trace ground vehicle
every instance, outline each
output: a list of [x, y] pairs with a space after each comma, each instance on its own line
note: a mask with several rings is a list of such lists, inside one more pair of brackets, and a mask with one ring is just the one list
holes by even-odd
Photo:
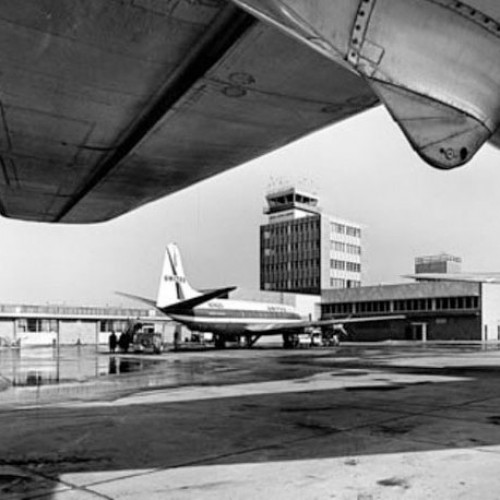
[[304, 334], [298, 334], [298, 347], [313, 347], [322, 345], [322, 335], [320, 331], [311, 331], [310, 333]]
[[153, 326], [144, 324], [140, 326], [138, 330], [134, 332], [132, 347], [134, 352], [151, 353], [158, 354], [163, 351], [162, 333], [155, 332]]

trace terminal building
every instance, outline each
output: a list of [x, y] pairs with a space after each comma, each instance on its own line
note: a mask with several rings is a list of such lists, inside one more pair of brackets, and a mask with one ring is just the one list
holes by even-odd
[[287, 188], [266, 195], [267, 205], [265, 212], [268, 216], [268, 223], [260, 227], [260, 290], [320, 295], [322, 290], [333, 288], [353, 288], [361, 286], [361, 262], [362, 250], [360, 225], [323, 214], [318, 205], [319, 199], [315, 196], [295, 188]]
[[126, 330], [130, 321], [138, 321], [153, 324], [156, 330], [166, 337], [173, 328], [169, 319], [155, 310], [132, 308], [94, 307], [78, 307], [62, 305], [16, 305], [0, 304], [0, 346], [5, 345], [83, 345], [107, 343], [111, 332], [120, 333]]
[[[367, 341], [385, 340], [484, 341], [500, 340], [500, 283], [495, 283], [483, 275], [464, 275], [463, 282], [457, 274], [460, 270], [461, 260], [446, 253], [436, 256], [417, 258], [415, 262], [415, 278], [417, 282], [405, 284], [370, 286], [346, 290], [324, 290], [321, 305], [321, 315], [323, 319], [331, 318], [404, 315], [404, 319], [349, 325], [348, 330], [352, 340]], [[453, 282], [444, 278], [435, 280], [425, 279], [418, 279], [418, 275], [426, 273], [453, 274]]]

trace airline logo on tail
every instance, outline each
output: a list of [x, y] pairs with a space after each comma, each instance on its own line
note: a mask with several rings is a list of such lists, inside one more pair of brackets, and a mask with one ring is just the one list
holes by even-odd
[[117, 292], [121, 295], [146, 303], [150, 306], [155, 307], [166, 314], [182, 311], [182, 312], [189, 311], [199, 305], [210, 302], [210, 300], [224, 296], [235, 289], [235, 287], [227, 287], [210, 291], [205, 293], [201, 293], [191, 287], [184, 273], [180, 252], [175, 244], [169, 244], [166, 248], [163, 269], [160, 278], [158, 293], [156, 301], [139, 296]]
[[178, 283], [186, 283], [187, 281], [185, 277], [181, 276], [164, 275], [164, 281], [166, 281]]
[[187, 298], [183, 288], [181, 285], [187, 283], [187, 281], [183, 275], [183, 271], [180, 258], [179, 251], [176, 245], [172, 244], [167, 246], [167, 252], [173, 274], [165, 276], [166, 281], [170, 281], [175, 283], [177, 299], [180, 300], [184, 300]]
[[[177, 255], [179, 251], [178, 250], [177, 246], [173, 244], [171, 244], [167, 247], [172, 266], [174, 269], [175, 273], [178, 265]], [[180, 260], [180, 255], [179, 258]]]
[[211, 291], [203, 294], [192, 288], [189, 283], [185, 275], [179, 250], [174, 243], [167, 245], [156, 305], [157, 308], [164, 312], [169, 312], [183, 310], [190, 310], [198, 305], [208, 302], [213, 299], [226, 295], [236, 287], [228, 287]]

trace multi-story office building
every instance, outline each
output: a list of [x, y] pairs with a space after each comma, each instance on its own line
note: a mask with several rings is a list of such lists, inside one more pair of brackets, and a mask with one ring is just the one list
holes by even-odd
[[266, 195], [267, 205], [265, 212], [268, 216], [268, 223], [262, 226], [260, 232], [260, 282], [262, 290], [315, 294], [319, 295], [323, 289], [357, 287], [361, 285], [361, 229], [360, 225], [323, 214], [318, 205], [318, 197], [294, 188], [288, 188]]

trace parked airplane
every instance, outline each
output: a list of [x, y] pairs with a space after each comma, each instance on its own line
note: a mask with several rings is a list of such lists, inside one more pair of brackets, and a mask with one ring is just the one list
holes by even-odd
[[224, 348], [227, 340], [245, 339], [248, 346], [252, 346], [262, 335], [283, 335], [284, 347], [295, 347], [298, 343], [298, 335], [317, 327], [327, 330], [345, 332], [344, 324], [377, 321], [386, 321], [390, 319], [403, 319], [405, 316], [378, 316], [359, 318], [332, 319], [315, 321], [304, 320], [295, 308], [287, 305], [249, 301], [240, 301], [221, 298], [237, 287], [226, 287], [202, 293], [192, 288], [185, 275], [178, 247], [174, 244], [169, 244], [166, 249], [164, 263], [156, 301], [130, 294], [118, 292], [120, 295], [140, 301], [154, 307], [177, 322], [186, 326], [192, 331], [213, 332], [216, 348]]

